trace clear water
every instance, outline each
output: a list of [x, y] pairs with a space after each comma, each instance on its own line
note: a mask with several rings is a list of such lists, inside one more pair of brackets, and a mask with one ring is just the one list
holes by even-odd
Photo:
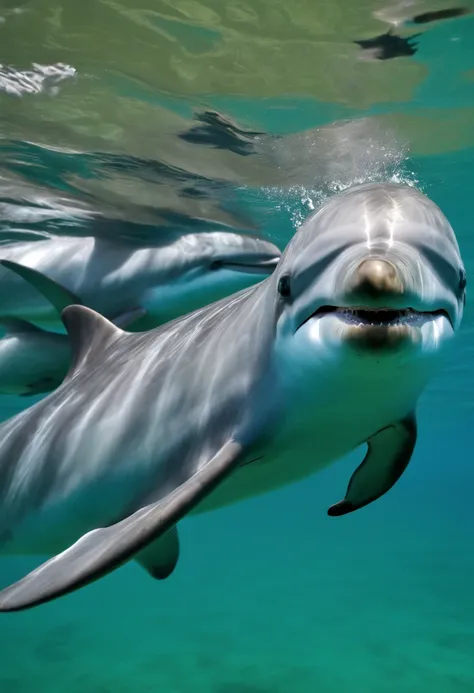
[[[91, 234], [148, 241], [165, 229], [225, 227], [257, 231], [284, 246], [308, 211], [327, 195], [360, 180], [398, 180], [416, 184], [442, 207], [458, 236], [469, 276], [474, 273], [472, 184], [474, 160], [474, 19], [470, 15], [410, 25], [409, 18], [460, 6], [450, 1], [381, 0], [314, 2], [191, 0], [98, 1], [28, 0], [0, 4], [0, 241], [52, 234]], [[474, 531], [472, 430], [474, 395], [474, 314], [469, 295], [464, 323], [452, 361], [425, 393], [419, 405], [420, 439], [411, 465], [397, 486], [380, 501], [346, 518], [327, 518], [326, 508], [338, 499], [360, 457], [360, 449], [315, 477], [259, 499], [181, 523], [181, 562], [172, 578], [157, 585], [132, 563], [77, 593], [28, 612], [0, 616], [0, 692], [165, 693], [471, 693], [474, 689]], [[383, 60], [354, 42], [371, 39], [388, 31], [405, 38], [421, 31], [415, 53]], [[36, 566], [42, 557], [0, 560], [0, 581], [5, 586]], [[221, 125], [196, 120], [205, 110], [216, 110], [235, 124], [231, 134]], [[0, 414], [3, 419], [26, 406], [24, 400], [0, 399]]]

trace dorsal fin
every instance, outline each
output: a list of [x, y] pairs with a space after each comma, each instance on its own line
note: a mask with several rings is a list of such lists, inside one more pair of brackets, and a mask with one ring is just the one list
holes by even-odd
[[68, 379], [85, 366], [91, 363], [96, 355], [100, 353], [123, 334], [122, 330], [117, 327], [103, 316], [90, 308], [80, 305], [72, 305], [67, 307], [62, 311], [61, 318], [66, 328], [71, 343], [72, 357], [70, 368], [66, 377]]
[[0, 264], [21, 277], [30, 284], [45, 297], [60, 314], [63, 309], [69, 305], [78, 304], [82, 304], [82, 300], [72, 292], [54, 280], [34, 269], [9, 260], [0, 260]]

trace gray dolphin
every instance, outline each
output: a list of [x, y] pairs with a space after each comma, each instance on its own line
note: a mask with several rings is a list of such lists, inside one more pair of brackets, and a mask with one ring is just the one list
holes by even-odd
[[[27, 321], [17, 318], [0, 318], [0, 395], [31, 396], [49, 392], [58, 387], [68, 372], [71, 359], [71, 351], [70, 342], [67, 334], [46, 330]], [[137, 309], [119, 316], [113, 321], [115, 325], [125, 329], [144, 316], [144, 310]]]
[[[32, 269], [52, 280], [61, 288], [77, 296], [79, 301], [111, 319], [132, 310], [141, 309], [146, 312], [147, 321], [136, 325], [136, 329], [154, 327], [256, 283], [269, 276], [276, 266], [281, 253], [275, 245], [261, 238], [234, 233], [215, 232], [165, 236], [160, 244], [149, 247], [138, 247], [122, 242], [112, 242], [93, 237], [61, 237], [29, 242], [19, 242], [0, 246], [0, 258]], [[32, 285], [14, 272], [0, 266], [0, 318], [16, 317], [42, 325], [62, 325], [56, 310]]]
[[466, 276], [454, 231], [440, 209], [417, 189], [393, 184], [367, 184], [332, 196], [301, 226], [288, 245], [274, 274], [259, 284], [144, 334], [125, 333], [97, 313], [83, 306], [70, 306], [61, 313], [73, 347], [73, 361], [65, 381], [55, 392], [0, 426], [0, 532], [3, 554], [42, 553], [55, 556], [0, 593], [0, 611], [20, 610], [49, 601], [100, 578], [132, 558], [157, 579], [171, 575], [179, 557], [177, 523], [188, 514], [208, 511], [307, 477], [367, 441], [367, 454], [351, 477], [343, 500], [330, 507], [329, 515], [344, 515], [375, 501], [393, 486], [407, 467], [417, 440], [416, 407], [421, 391], [443, 362], [443, 355], [461, 323], [466, 293]]
[[[61, 332], [46, 330], [20, 318], [0, 318], [0, 395], [29, 396], [46, 393], [56, 388], [63, 380], [69, 369], [71, 357], [71, 348], [68, 335]], [[81, 304], [80, 299], [71, 292], [39, 272], [28, 267], [6, 260], [0, 260], [0, 265], [14, 272], [28, 282], [49, 301], [59, 317], [66, 306]], [[114, 324], [123, 329], [129, 328], [146, 315], [146, 310], [138, 308], [119, 315], [113, 320]]]
[[33, 242], [11, 244], [0, 247], [0, 324], [0, 394], [28, 396], [51, 391], [61, 383], [69, 367], [70, 347], [68, 336], [61, 332], [44, 329], [44, 325], [61, 329], [60, 314], [67, 305], [87, 303], [111, 318], [115, 324], [135, 330], [145, 330], [255, 283], [268, 276], [275, 267], [280, 255], [278, 247], [262, 239], [226, 232], [213, 232], [198, 234], [188, 234], [158, 247], [138, 248], [122, 243], [112, 243], [94, 238], [61, 237]]

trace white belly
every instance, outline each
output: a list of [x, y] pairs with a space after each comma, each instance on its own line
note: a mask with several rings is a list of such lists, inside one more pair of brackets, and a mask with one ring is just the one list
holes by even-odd
[[300, 480], [322, 469], [355, 449], [384, 427], [399, 420], [412, 412], [428, 375], [420, 371], [416, 376], [410, 377], [402, 371], [389, 379], [382, 377], [367, 381], [357, 376], [327, 382], [325, 388], [319, 388], [316, 399], [310, 391], [289, 392], [285, 395], [288, 405], [281, 421], [274, 424], [270, 443], [255, 451], [244, 460], [242, 466], [195, 509], [193, 513], [202, 513], [271, 491]]
[[374, 416], [370, 421], [358, 417], [354, 420], [345, 420], [339, 416], [321, 416], [322, 412], [314, 412], [314, 419], [306, 426], [285, 425], [269, 445], [246, 458], [240, 468], [195, 509], [193, 513], [202, 513], [237, 502], [244, 499], [260, 495], [300, 480], [322, 469], [362, 444], [371, 435], [388, 423], [384, 421], [380, 426]]

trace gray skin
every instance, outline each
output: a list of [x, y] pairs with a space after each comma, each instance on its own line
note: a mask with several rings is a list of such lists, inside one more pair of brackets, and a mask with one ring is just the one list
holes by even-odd
[[[43, 329], [33, 324], [18, 318], [6, 318], [0, 320], [0, 394], [27, 397], [50, 392], [60, 385], [68, 372], [71, 361], [71, 347], [68, 335]], [[113, 322], [124, 329], [143, 317], [144, 311], [138, 309], [117, 317]], [[78, 302], [69, 301], [67, 306]], [[57, 296], [57, 287], [53, 286]]]
[[124, 327], [123, 316], [129, 330], [144, 331], [263, 280], [274, 270], [281, 253], [277, 247], [263, 239], [227, 232], [211, 232], [184, 235], [158, 247], [140, 248], [122, 243], [112, 243], [92, 238], [63, 238], [0, 246], [0, 310], [0, 371], [0, 394], [27, 396], [53, 391], [64, 379], [70, 363], [70, 347], [68, 335], [58, 333], [64, 327], [60, 319], [62, 309], [71, 304], [87, 304]]
[[[216, 232], [163, 236], [162, 244], [149, 247], [139, 247], [122, 242], [112, 242], [93, 237], [56, 237], [46, 240], [0, 245], [0, 260], [7, 260], [37, 271], [76, 297], [81, 302], [112, 320], [128, 311], [139, 309], [145, 310], [149, 320], [144, 329], [157, 326], [263, 280], [273, 271], [282, 252], [266, 239], [223, 231]], [[0, 318], [16, 317], [44, 326], [62, 326], [56, 308], [18, 274], [0, 266]]]
[[0, 395], [29, 396], [50, 391], [59, 385], [67, 373], [71, 358], [71, 349], [67, 335], [47, 331], [20, 319], [13, 318], [0, 321]]
[[355, 187], [330, 198], [302, 225], [288, 245], [274, 274], [263, 282], [145, 334], [124, 333], [94, 311], [80, 306], [68, 306], [62, 314], [74, 352], [72, 367], [63, 384], [51, 395], [3, 424], [0, 429], [0, 530], [4, 554], [38, 553], [55, 556], [0, 593], [0, 611], [26, 609], [74, 591], [134, 558], [155, 578], [164, 579], [174, 571], [179, 555], [177, 524], [186, 514], [205, 512], [277, 488], [314, 473], [367, 441], [367, 454], [351, 478], [344, 499], [329, 508], [329, 515], [342, 515], [361, 508], [386, 493], [403, 474], [416, 444], [416, 405], [421, 392], [442, 363], [444, 352], [461, 323], [465, 298], [465, 272], [454, 232], [439, 208], [416, 189], [390, 184], [373, 184]]

